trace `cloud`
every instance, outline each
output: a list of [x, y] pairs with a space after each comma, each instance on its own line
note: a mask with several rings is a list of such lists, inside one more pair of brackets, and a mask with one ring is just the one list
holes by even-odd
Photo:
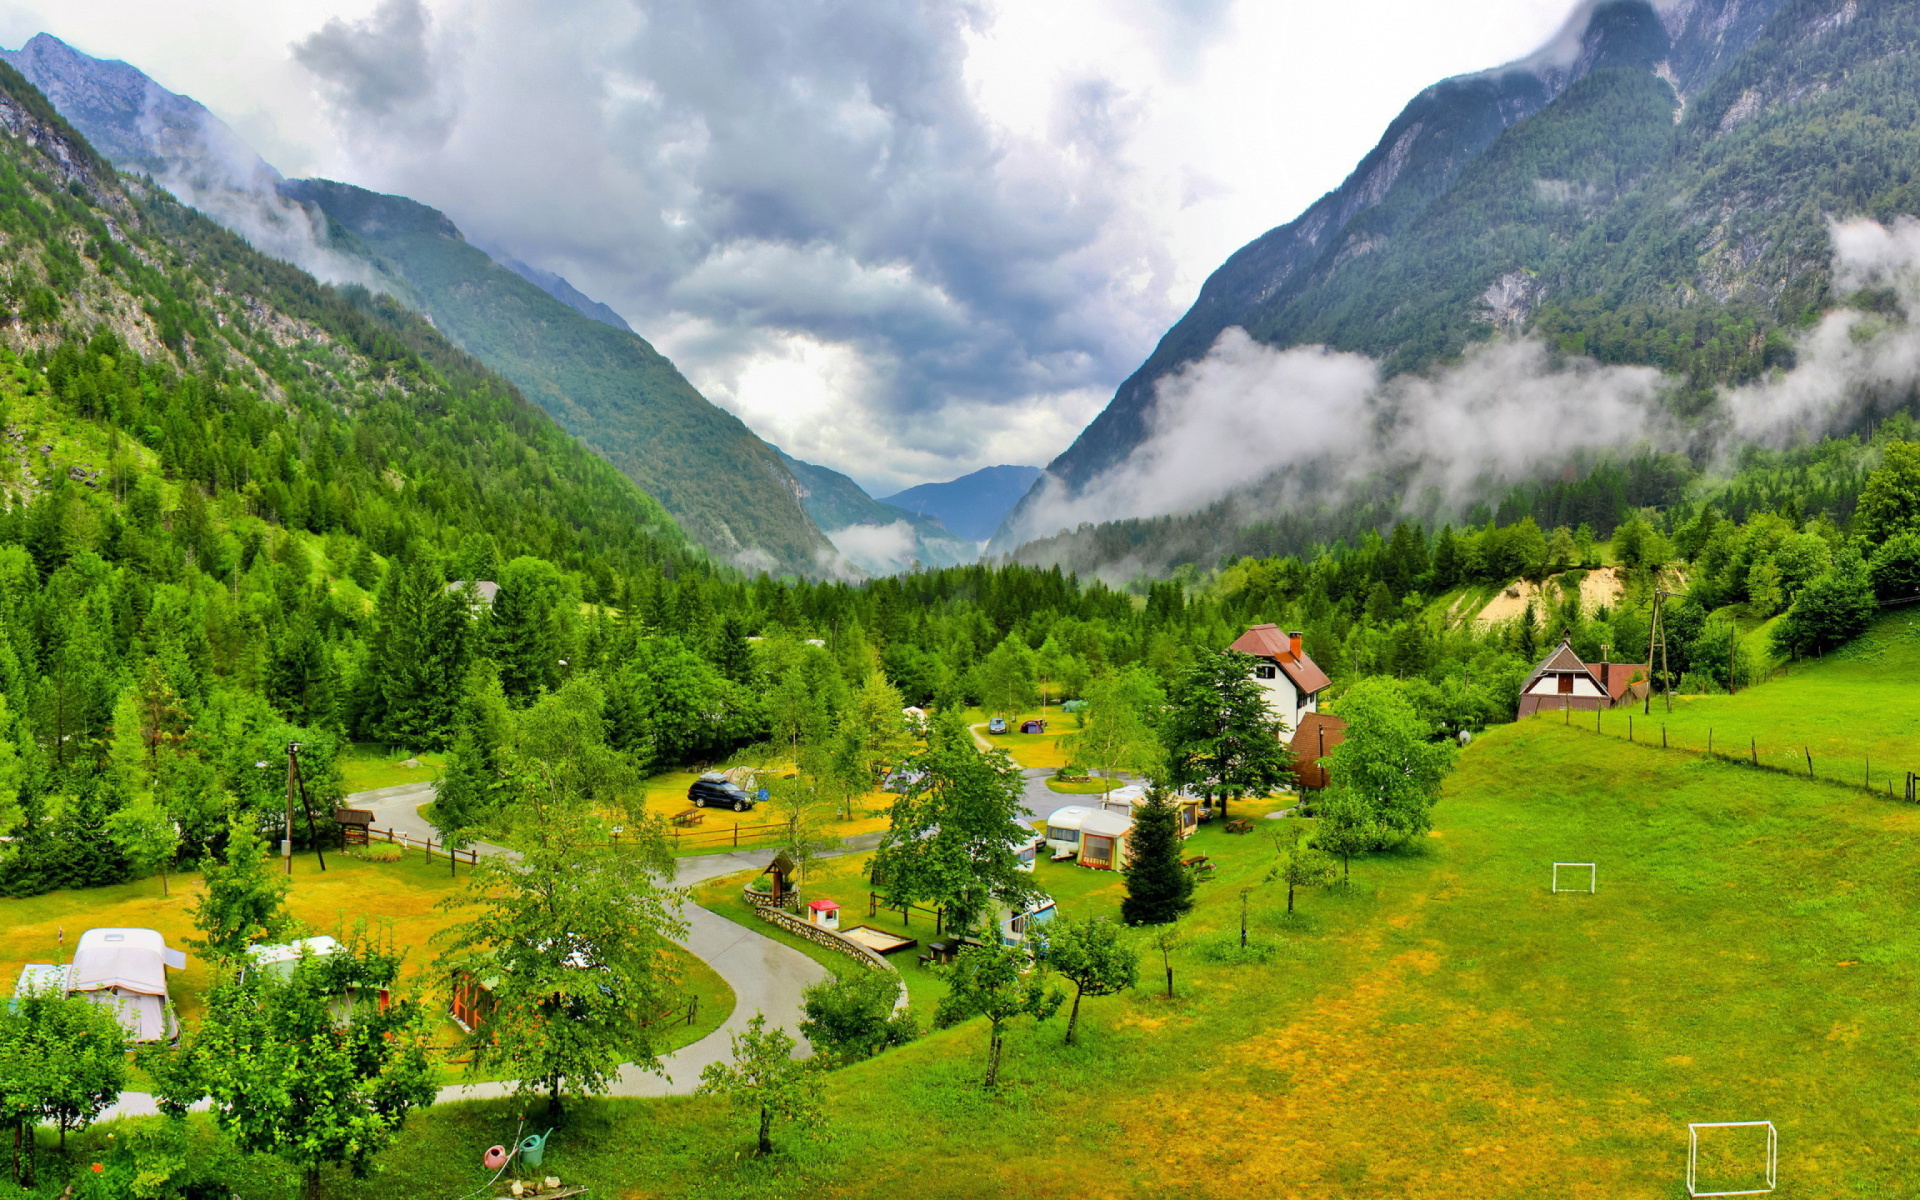
[[862, 571], [875, 575], [888, 575], [907, 569], [915, 558], [917, 539], [913, 526], [903, 519], [888, 525], [856, 525], [826, 532], [827, 537], [845, 558]]
[[432, 19], [422, 0], [383, 0], [369, 18], [349, 24], [336, 17], [293, 46], [293, 57], [322, 83], [322, 92], [335, 112], [354, 129], [401, 135], [410, 141], [436, 144], [444, 139], [453, 121], [452, 107], [440, 90], [439, 56], [430, 41]]
[[1745, 445], [1786, 446], [1854, 428], [1863, 418], [1905, 400], [1920, 381], [1920, 221], [1901, 216], [1891, 227], [1865, 220], [1830, 225], [1835, 290], [1885, 289], [1892, 292], [1894, 313], [1836, 308], [1796, 340], [1797, 365], [1751, 384], [1722, 390], [1712, 420], [1692, 429], [1675, 420], [1665, 400], [1674, 381], [1650, 367], [1607, 366], [1585, 358], [1560, 358], [1535, 339], [1505, 338], [1472, 347], [1460, 362], [1430, 373], [1381, 380], [1371, 358], [1317, 347], [1268, 348], [1235, 327], [1224, 331], [1206, 356], [1158, 382], [1148, 438], [1128, 458], [1075, 493], [1046, 476], [1021, 526], [1001, 549], [1086, 522], [1186, 513], [1254, 487], [1265, 504], [1337, 504], [1346, 488], [1383, 475], [1406, 480], [1401, 493], [1408, 508], [1433, 501], [1456, 513], [1511, 483], [1538, 478], [1584, 454], [1637, 447], [1728, 454]]

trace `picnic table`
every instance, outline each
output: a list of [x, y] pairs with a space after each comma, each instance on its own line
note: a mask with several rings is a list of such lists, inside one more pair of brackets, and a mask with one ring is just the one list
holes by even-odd
[[695, 807], [689, 807], [671, 818], [671, 824], [680, 827], [690, 827], [703, 823], [705, 813], [702, 809]]
[[1186, 858], [1183, 865], [1197, 878], [1213, 878], [1216, 869], [1209, 856], [1201, 855]]

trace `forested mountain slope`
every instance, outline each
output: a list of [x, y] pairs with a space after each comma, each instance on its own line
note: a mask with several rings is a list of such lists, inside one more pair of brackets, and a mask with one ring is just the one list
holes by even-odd
[[832, 549], [801, 506], [798, 486], [772, 449], [735, 417], [705, 400], [670, 362], [608, 309], [582, 295], [562, 278], [521, 264], [505, 268], [467, 241], [443, 214], [414, 202], [328, 181], [286, 181], [202, 105], [159, 87], [132, 65], [90, 58], [43, 33], [5, 57], [46, 92], [63, 114], [122, 169], [143, 173], [264, 251], [334, 282], [359, 282], [429, 316], [453, 342], [505, 376], [665, 505], [693, 538], [724, 558], [750, 568], [818, 573], [831, 560]]

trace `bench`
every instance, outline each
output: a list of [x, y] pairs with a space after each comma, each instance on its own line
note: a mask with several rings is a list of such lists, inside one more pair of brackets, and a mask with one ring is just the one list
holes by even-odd
[[1253, 832], [1254, 826], [1252, 821], [1245, 819], [1234, 819], [1228, 821], [1224, 827], [1224, 832], [1231, 834], [1244, 834]]
[[697, 808], [691, 807], [670, 818], [671, 824], [678, 827], [689, 827], [701, 824], [704, 819], [704, 810]]
[[1208, 856], [1201, 855], [1186, 859], [1183, 864], [1195, 878], [1213, 878], [1216, 868]]

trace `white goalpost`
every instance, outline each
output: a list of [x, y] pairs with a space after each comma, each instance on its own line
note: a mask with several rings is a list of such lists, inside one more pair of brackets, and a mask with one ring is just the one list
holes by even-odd
[[[1778, 1132], [1771, 1121], [1689, 1123], [1689, 1154], [1686, 1180], [1688, 1196], [1692, 1198], [1761, 1195], [1773, 1192], [1777, 1184]], [[1701, 1130], [1765, 1128], [1767, 1140], [1765, 1175], [1765, 1186], [1735, 1190], [1709, 1191], [1698, 1191], [1697, 1172], [1700, 1134]]]
[[[1583, 891], [1591, 895], [1597, 891], [1597, 868], [1595, 863], [1569, 863], [1557, 862], [1552, 864], [1552, 893]], [[1576, 881], [1562, 887], [1560, 874], [1566, 869]], [[1578, 871], [1585, 871], [1588, 877], [1585, 881], [1577, 881]], [[1587, 884], [1584, 888], [1578, 886], [1579, 882]]]

